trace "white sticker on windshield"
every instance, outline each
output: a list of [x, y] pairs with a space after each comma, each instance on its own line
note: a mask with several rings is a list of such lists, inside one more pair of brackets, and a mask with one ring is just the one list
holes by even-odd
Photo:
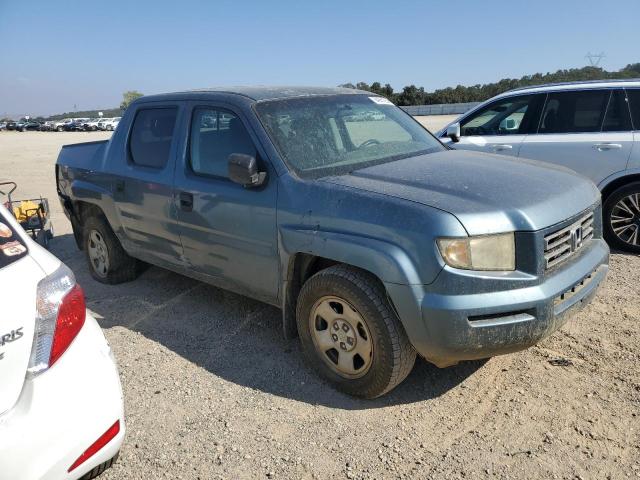
[[370, 100], [379, 105], [393, 105], [393, 103], [391, 101], [384, 97], [369, 97]]

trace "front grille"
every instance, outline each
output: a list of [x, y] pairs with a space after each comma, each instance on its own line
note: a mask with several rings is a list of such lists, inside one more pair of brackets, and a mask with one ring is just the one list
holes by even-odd
[[545, 268], [549, 269], [555, 266], [569, 258], [583, 247], [594, 236], [594, 213], [590, 212], [574, 223], [555, 232], [545, 235], [545, 242], [544, 256], [545, 260]]

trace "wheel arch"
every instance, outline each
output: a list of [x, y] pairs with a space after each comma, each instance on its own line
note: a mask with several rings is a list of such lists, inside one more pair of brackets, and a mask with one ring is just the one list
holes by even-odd
[[405, 284], [421, 283], [416, 270], [406, 253], [393, 244], [375, 239], [337, 232], [324, 232], [316, 230], [280, 230], [280, 239], [283, 279], [281, 293], [283, 332], [286, 338], [294, 338], [298, 335], [295, 314], [298, 295], [306, 280], [319, 271], [337, 264], [343, 264], [366, 271], [375, 277], [385, 291], [393, 309], [397, 312], [393, 299], [385, 287], [385, 282]]
[[618, 189], [628, 184], [636, 182], [640, 182], [640, 170], [630, 172], [626, 171], [617, 176], [612, 176], [604, 180], [599, 186], [601, 192], [602, 200], [603, 204], [611, 194]]

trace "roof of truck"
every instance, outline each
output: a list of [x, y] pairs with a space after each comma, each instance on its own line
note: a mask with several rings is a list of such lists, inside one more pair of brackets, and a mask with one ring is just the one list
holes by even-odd
[[177, 95], [216, 93], [233, 94], [240, 95], [256, 101], [271, 100], [309, 96], [317, 96], [343, 94], [366, 94], [374, 96], [375, 94], [361, 90], [341, 87], [278, 86], [229, 86], [227, 87], [215, 87], [148, 96], [142, 97], [146, 100], [161, 99]]

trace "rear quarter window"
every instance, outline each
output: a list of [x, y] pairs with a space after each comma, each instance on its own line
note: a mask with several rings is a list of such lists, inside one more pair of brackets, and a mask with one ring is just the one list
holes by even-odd
[[21, 238], [6, 219], [3, 213], [0, 213], [0, 269], [27, 255], [28, 249]]
[[166, 108], [151, 108], [138, 110], [134, 119], [129, 144], [131, 160], [135, 165], [159, 169], [164, 168], [168, 163], [177, 115], [177, 108], [173, 107]]
[[640, 89], [628, 89], [627, 91], [633, 124], [633, 128], [636, 130], [640, 130]]

